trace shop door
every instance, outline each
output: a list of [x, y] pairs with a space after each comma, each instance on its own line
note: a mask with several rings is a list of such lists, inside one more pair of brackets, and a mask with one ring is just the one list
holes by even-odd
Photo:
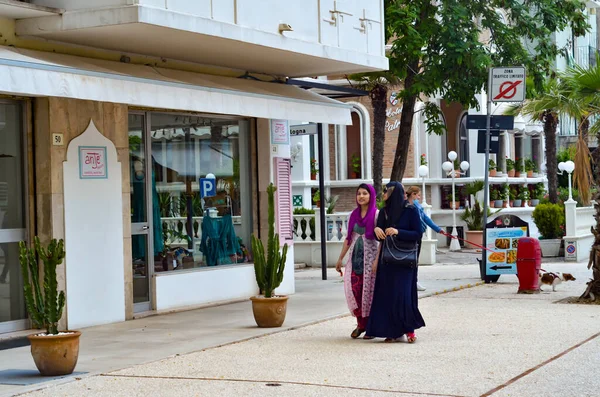
[[147, 120], [145, 114], [129, 114], [129, 155], [131, 198], [131, 223], [133, 282], [133, 293], [134, 313], [152, 310], [151, 280], [153, 259], [149, 254], [152, 250], [152, 235], [149, 225], [151, 220], [148, 216], [147, 205], [148, 180], [147, 176], [152, 172], [146, 161], [148, 152], [146, 134]]
[[9, 332], [29, 328], [29, 323], [26, 316], [19, 259], [19, 241], [26, 241], [28, 235], [26, 213], [26, 180], [22, 114], [21, 105], [15, 102], [4, 102], [0, 99], [0, 333]]

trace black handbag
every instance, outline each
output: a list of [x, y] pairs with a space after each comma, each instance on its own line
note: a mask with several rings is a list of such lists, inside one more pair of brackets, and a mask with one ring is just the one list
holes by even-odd
[[393, 236], [387, 236], [383, 243], [382, 252], [382, 261], [386, 264], [403, 267], [415, 268], [417, 266], [418, 256], [418, 243], [414, 242], [405, 242], [396, 240]]

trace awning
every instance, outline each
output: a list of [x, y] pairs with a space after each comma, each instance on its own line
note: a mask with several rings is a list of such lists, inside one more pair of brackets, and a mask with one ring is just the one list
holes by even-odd
[[59, 97], [127, 104], [134, 106], [207, 113], [235, 115], [271, 119], [278, 119], [351, 125], [350, 106], [335, 100], [290, 85], [230, 77], [216, 76], [149, 66], [138, 65], [0, 46], [0, 92], [13, 95]]

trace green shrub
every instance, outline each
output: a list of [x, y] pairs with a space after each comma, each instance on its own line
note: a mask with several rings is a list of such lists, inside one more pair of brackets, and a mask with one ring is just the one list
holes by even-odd
[[533, 219], [541, 235], [545, 239], [562, 238], [565, 225], [565, 218], [564, 209], [561, 205], [548, 203], [546, 204], [538, 204], [532, 214]]

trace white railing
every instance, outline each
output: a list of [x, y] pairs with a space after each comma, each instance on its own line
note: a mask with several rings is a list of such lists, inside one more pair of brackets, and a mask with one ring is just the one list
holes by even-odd
[[[293, 215], [295, 232], [294, 240], [297, 242], [320, 242], [320, 210], [317, 209], [315, 214], [297, 214]], [[326, 232], [327, 234], [326, 241], [331, 242], [342, 242], [346, 238], [348, 231], [348, 218], [350, 213], [346, 212], [344, 213], [326, 214]]]
[[566, 260], [573, 260], [580, 261], [589, 259], [590, 249], [594, 240], [594, 236], [591, 231], [591, 227], [595, 225], [596, 221], [594, 217], [596, 210], [593, 206], [576, 208], [576, 202], [572, 200], [565, 202], [565, 213], [566, 233], [563, 239], [565, 242], [565, 256]]

